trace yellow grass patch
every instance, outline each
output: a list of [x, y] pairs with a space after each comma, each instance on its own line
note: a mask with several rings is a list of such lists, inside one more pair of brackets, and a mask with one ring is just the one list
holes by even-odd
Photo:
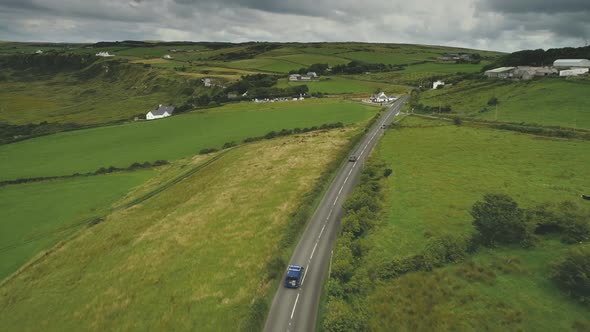
[[[346, 144], [350, 129], [339, 129], [334, 131], [293, 136], [238, 146], [202, 170], [134, 208], [113, 213], [106, 221], [89, 229], [55, 253], [23, 272], [0, 289], [0, 325], [13, 330], [61, 330], [65, 329], [102, 330], [234, 330], [241, 319], [245, 317], [252, 299], [269, 287], [264, 281], [266, 265], [273, 253], [301, 197], [312, 188], [325, 168]], [[187, 171], [189, 167], [181, 168], [182, 164], [203, 161], [198, 158], [162, 168], [163, 173], [127, 199], [153, 188], [166, 179]]]

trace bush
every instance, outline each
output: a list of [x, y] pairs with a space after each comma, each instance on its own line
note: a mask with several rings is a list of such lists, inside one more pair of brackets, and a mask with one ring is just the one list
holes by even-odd
[[201, 150], [200, 149], [199, 154], [203, 155], [201, 154], [207, 154], [215, 152], [219, 151], [218, 150], [214, 148], [206, 148]]
[[499, 104], [499, 102], [497, 98], [497, 97], [493, 96], [495, 97], [492, 97], [488, 100], [487, 105], [491, 106], [495, 106], [495, 105]]
[[497, 244], [506, 244], [523, 242], [527, 235], [527, 230], [524, 215], [524, 211], [518, 207], [517, 203], [510, 196], [503, 194], [485, 194], [483, 202], [476, 202], [473, 206], [471, 212], [473, 218], [473, 224], [477, 232], [477, 238], [479, 242], [487, 246], [493, 246]]
[[563, 260], [557, 263], [553, 267], [552, 279], [563, 292], [582, 302], [590, 303], [590, 247], [585, 247], [587, 248], [574, 250], [565, 255]]
[[388, 168], [384, 170], [383, 175], [385, 177], [389, 177], [393, 172], [393, 170], [389, 168]]
[[462, 124], [462, 119], [459, 117], [454, 117], [453, 120], [453, 124], [458, 126]]

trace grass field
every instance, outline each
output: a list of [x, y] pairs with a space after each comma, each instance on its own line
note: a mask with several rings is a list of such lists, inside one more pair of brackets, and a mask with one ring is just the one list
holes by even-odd
[[[521, 82], [512, 82], [491, 80], [481, 81], [465, 81], [455, 86], [426, 92], [421, 95], [420, 103], [431, 106], [448, 105], [459, 114], [489, 120], [496, 120], [506, 122], [521, 122], [564, 127], [590, 129], [590, 101], [586, 97], [590, 91], [590, 84], [586, 81], [571, 81], [559, 78], [553, 79], [543, 79]], [[492, 97], [496, 97], [499, 101], [496, 114], [496, 107], [487, 104]], [[488, 112], [482, 112], [483, 108], [488, 108]]]
[[241, 146], [231, 151], [213, 164], [137, 207], [113, 214], [106, 221], [86, 230], [75, 239], [4, 285], [0, 289], [0, 325], [9, 330], [31, 330], [58, 331], [80, 330], [99, 331], [118, 329], [127, 330], [219, 331], [238, 330], [247, 314], [253, 298], [274, 290], [265, 280], [266, 266], [288, 224], [289, 218], [302, 195], [311, 188], [327, 165], [345, 145], [353, 131], [344, 128], [327, 132], [293, 136]]
[[256, 58], [254, 59], [240, 60], [222, 63], [222, 65], [231, 68], [242, 69], [257, 70], [270, 72], [287, 73], [292, 70], [297, 70], [305, 66], [304, 65], [288, 61], [282, 60], [278, 58]]
[[249, 102], [228, 105], [207, 111], [188, 114], [155, 121], [130, 123], [121, 125], [68, 132], [36, 138], [8, 145], [0, 146], [0, 159], [7, 161], [0, 164], [0, 180], [90, 172], [107, 166], [126, 167], [135, 162], [154, 161], [159, 159], [173, 160], [193, 155], [205, 148], [219, 148], [225, 143], [234, 141], [239, 142], [248, 137], [261, 136], [274, 130], [310, 127], [329, 123], [342, 122], [347, 124], [365, 121], [375, 114], [377, 108], [329, 99], [318, 99], [299, 102], [291, 102], [260, 104]]
[[288, 79], [280, 79], [276, 86], [283, 88], [291, 86], [303, 85], [304, 84], [308, 86], [310, 93], [319, 92], [329, 94], [373, 94], [376, 90], [381, 89], [388, 94], [398, 95], [410, 92], [410, 88], [406, 86], [382, 82], [377, 82], [346, 78], [342, 77], [323, 77], [318, 81], [301, 83], [288, 81]]
[[0, 223], [0, 280], [12, 273], [22, 265], [42, 250], [47, 249], [73, 232], [79, 229], [73, 225], [86, 219], [105, 213], [110, 205], [125, 195], [130, 188], [140, 185], [155, 173], [154, 171], [139, 171], [106, 175], [8, 186], [0, 188], [0, 209], [2, 216]]
[[[383, 161], [395, 171], [387, 180], [386, 189], [388, 200], [385, 205], [385, 223], [363, 241], [370, 251], [362, 265], [370, 270], [391, 259], [417, 254], [425, 248], [429, 238], [450, 234], [469, 234], [473, 232], [469, 210], [485, 193], [498, 192], [509, 194], [523, 207], [528, 208], [546, 202], [579, 201], [579, 195], [590, 186], [590, 177], [584, 168], [590, 161], [590, 142], [584, 141], [550, 139], [502, 131], [454, 126], [448, 123], [411, 118], [407, 118], [401, 123], [408, 127], [387, 132], [372, 158]], [[471, 258], [481, 271], [466, 262], [428, 273], [412, 273], [376, 287], [369, 299], [371, 316], [370, 325], [378, 330], [387, 330], [393, 327], [412, 330], [469, 330], [473, 329], [496, 330], [509, 326], [515, 329], [553, 331], [571, 327], [574, 322], [587, 320], [590, 311], [560, 293], [547, 278], [549, 263], [560, 257], [570, 247], [554, 240], [543, 240], [539, 246], [531, 249], [511, 248], [492, 250], [481, 250]], [[506, 273], [501, 269], [505, 265], [517, 272]], [[416, 322], [416, 315], [425, 318]]]
[[452, 64], [434, 63], [430, 63], [418, 64], [405, 67], [404, 72], [411, 73], [420, 73], [424, 72], [441, 74], [440, 73], [446, 74], [463, 73], [475, 73], [480, 72], [481, 68], [487, 64], [486, 62], [483, 62], [479, 64]]
[[[0, 122], [15, 124], [39, 123], [44, 121], [64, 123], [71, 122], [82, 124], [93, 124], [130, 119], [137, 115], [142, 115], [156, 108], [158, 104], [176, 104], [184, 101], [187, 97], [181, 94], [182, 87], [190, 80], [142, 69], [140, 65], [99, 64], [84, 71], [73, 73], [43, 74], [35, 75], [24, 72], [14, 72], [12, 79], [0, 80]], [[79, 77], [86, 74], [86, 78]]]

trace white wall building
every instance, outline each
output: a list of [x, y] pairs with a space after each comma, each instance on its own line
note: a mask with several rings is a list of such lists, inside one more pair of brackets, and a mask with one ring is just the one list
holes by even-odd
[[559, 74], [561, 78], [562, 77], [568, 77], [577, 76], [581, 75], [588, 74], [590, 70], [589, 68], [571, 68], [573, 69], [561, 70]]
[[440, 86], [444, 86], [445, 84], [445, 82], [439, 80], [433, 83], [433, 89], [437, 89]]
[[174, 111], [175, 108], [172, 106], [165, 106], [159, 105], [159, 107], [157, 110], [151, 111], [146, 114], [146, 120], [160, 119], [163, 118], [171, 116]]
[[512, 78], [514, 73], [515, 67], [502, 67], [490, 70], [489, 70], [485, 72], [485, 75], [490, 78], [498, 78], [503, 79]]
[[100, 52], [96, 54], [96, 56], [101, 57], [113, 57], [116, 55], [110, 54], [109, 55], [108, 51], [106, 52]]

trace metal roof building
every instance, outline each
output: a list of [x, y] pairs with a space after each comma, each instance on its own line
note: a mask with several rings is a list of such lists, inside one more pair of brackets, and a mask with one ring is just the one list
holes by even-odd
[[590, 68], [590, 60], [586, 59], [559, 59], [554, 62], [554, 67], [559, 68]]

